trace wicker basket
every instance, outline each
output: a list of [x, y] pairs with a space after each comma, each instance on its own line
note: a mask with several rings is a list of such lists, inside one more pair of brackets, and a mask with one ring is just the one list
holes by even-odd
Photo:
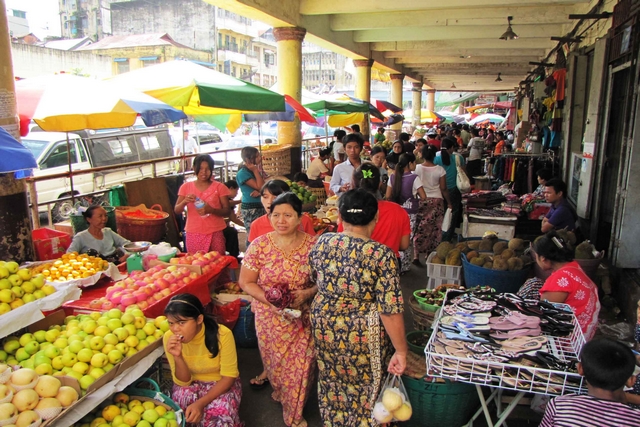
[[[162, 393], [158, 384], [152, 379], [143, 377], [133, 384], [125, 389], [124, 392], [129, 395], [131, 399], [135, 399], [142, 402], [151, 401], [157, 406], [162, 406], [168, 410], [172, 410], [176, 412], [177, 421], [179, 426], [184, 427], [185, 425], [185, 418], [181, 409], [170, 397]], [[143, 388], [138, 388], [146, 383], [146, 385], [151, 387], [151, 389]]]
[[430, 329], [435, 317], [436, 312], [429, 312], [422, 309], [418, 303], [413, 295], [409, 299], [409, 306], [412, 313], [413, 318], [414, 328], [422, 331]]
[[307, 187], [307, 188], [311, 193], [317, 197], [316, 202], [316, 207], [318, 208], [324, 205], [327, 198], [326, 190], [325, 190], [324, 186], [321, 188], [315, 188]]
[[286, 175], [291, 173], [291, 146], [287, 145], [282, 147], [266, 149], [263, 148], [262, 154], [262, 165], [263, 169], [269, 176], [280, 175]]
[[[135, 207], [127, 206], [116, 207], [116, 219], [118, 232], [121, 236], [131, 241], [149, 241], [153, 243], [157, 243], [161, 241], [165, 235], [166, 231], [166, 225], [169, 214], [162, 211], [162, 207], [157, 204], [148, 209], [145, 205], [140, 205]], [[141, 211], [144, 213], [156, 215], [159, 218], [140, 218], [130, 217], [125, 214], [135, 211]]]

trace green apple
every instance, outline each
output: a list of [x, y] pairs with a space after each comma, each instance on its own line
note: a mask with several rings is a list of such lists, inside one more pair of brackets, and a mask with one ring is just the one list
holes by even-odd
[[138, 308], [139, 309], [135, 309], [131, 310], [131, 314], [135, 317], [140, 317], [144, 318], [145, 317], [143, 311]]
[[137, 350], [140, 351], [142, 350], [149, 345], [149, 343], [146, 339], [141, 339], [136, 347]]
[[99, 326], [106, 326], [109, 319], [108, 317], [105, 316], [98, 318], [96, 321]]
[[47, 342], [54, 343], [58, 338], [60, 334], [60, 331], [56, 329], [49, 329], [49, 330], [45, 332], [45, 338]]
[[35, 292], [34, 290], [33, 296], [37, 299], [41, 299], [47, 296], [45, 292], [39, 289], [38, 288]]
[[95, 378], [89, 375], [85, 375], [80, 378], [79, 383], [80, 381], [80, 386], [83, 390], [87, 390], [96, 380]]
[[43, 341], [45, 342], [40, 343], [40, 350], [44, 350], [48, 348], [53, 346], [52, 343], [46, 342], [48, 341]]
[[123, 324], [121, 320], [120, 319], [112, 318], [113, 319], [109, 319], [107, 323], [107, 327], [112, 331], [123, 326]]
[[75, 365], [78, 362], [77, 355], [73, 353], [67, 353], [62, 355], [62, 361], [63, 365], [67, 367], [71, 367]]
[[35, 301], [37, 299], [33, 294], [29, 293], [25, 293], [22, 299], [25, 304]]
[[153, 427], [167, 427], [169, 420], [163, 417], [160, 417], [153, 425]]
[[93, 367], [92, 367], [89, 372], [90, 373], [88, 374], [96, 379], [98, 379], [106, 373], [104, 369], [103, 368]]
[[71, 337], [73, 335], [77, 335], [82, 329], [77, 325], [67, 325], [65, 332], [65, 334], [67, 337]]
[[62, 349], [68, 347], [68, 340], [64, 337], [58, 337], [53, 343], [54, 346], [59, 348]]
[[80, 381], [83, 376], [81, 373], [72, 369], [70, 369], [70, 370], [66, 372], [66, 375], [74, 378], [79, 381]]
[[89, 348], [83, 348], [77, 352], [77, 356], [79, 361], [87, 363], [89, 363], [94, 354], [92, 350]]
[[0, 269], [0, 279], [5, 279], [9, 277], [10, 273], [8, 269], [4, 266], [1, 266]]
[[107, 334], [111, 332], [111, 329], [106, 326], [98, 326], [94, 332], [95, 337], [96, 336], [103, 337], [107, 335]]
[[26, 269], [19, 269], [16, 274], [24, 281], [28, 281], [30, 280], [32, 276], [30, 270]]
[[123, 327], [129, 334], [130, 335], [135, 335], [137, 331], [137, 328], [132, 324], [128, 324]]
[[32, 282], [28, 281], [23, 281], [23, 284], [22, 282], [21, 287], [25, 293], [29, 293], [29, 294], [33, 293], [36, 289]]
[[95, 320], [91, 319], [88, 319], [83, 325], [82, 329], [85, 333], [90, 334], [94, 333], [95, 329], [99, 326]]
[[123, 355], [127, 353], [129, 350], [129, 346], [125, 343], [123, 342], [116, 345], [116, 350], [120, 351]]
[[26, 359], [19, 363], [22, 367], [23, 368], [33, 369], [35, 368], [33, 359]]
[[13, 261], [8, 261], [10, 262], [5, 262], [7, 263], [3, 266], [8, 270], [9, 273], [14, 274], [19, 270], [19, 265], [17, 262]]
[[51, 364], [54, 370], [60, 370], [64, 368], [65, 366], [62, 360], [63, 357], [61, 356], [57, 356], [53, 358]]
[[30, 342], [33, 341], [35, 341], [35, 338], [33, 334], [31, 333], [26, 333], [22, 335], [21, 335], [19, 339], [20, 345], [24, 347], [25, 346]]
[[94, 336], [94, 337], [90, 339], [90, 346], [92, 350], [100, 350], [104, 347], [105, 343], [104, 337], [100, 336]]
[[120, 362], [123, 358], [124, 357], [122, 352], [116, 349], [112, 350], [108, 353], [108, 358], [109, 362], [115, 365], [116, 364]]
[[120, 320], [121, 320], [124, 325], [133, 323], [135, 319], [135, 316], [129, 312], [127, 312], [123, 314]]
[[77, 355], [84, 347], [83, 342], [80, 340], [73, 340], [75, 341], [70, 342], [68, 346], [70, 352], [75, 354]]
[[39, 375], [52, 375], [53, 373], [53, 368], [51, 364], [43, 363], [44, 364], [37, 365], [35, 368], [36, 373]]
[[143, 330], [146, 334], [147, 335], [153, 335], [155, 332], [156, 328], [154, 324], [150, 322], [149, 322], [144, 325]]
[[115, 345], [111, 344], [105, 344], [105, 345], [101, 350], [100, 352], [106, 355], [108, 355], [109, 352], [115, 349]]
[[110, 309], [106, 314], [108, 318], [113, 319], [120, 319], [122, 316], [122, 311], [118, 309]]
[[5, 351], [10, 354], [14, 354], [21, 346], [19, 341], [17, 337], [12, 336], [7, 338], [6, 338], [4, 343], [3, 346], [4, 351]]
[[135, 317], [134, 324], [134, 325], [138, 330], [142, 329], [145, 325], [146, 324], [146, 320], [145, 317], [141, 316], [142, 317]]
[[51, 365], [52, 359], [48, 357], [43, 353], [45, 352], [39, 352], [35, 355], [34, 360], [34, 365], [37, 366], [43, 364], [47, 364]]
[[103, 368], [105, 372], [109, 372], [110, 370], [114, 368], [114, 364], [110, 363], [109, 363], [103, 367]]
[[25, 351], [30, 355], [32, 355], [36, 353], [39, 349], [39, 344], [36, 340], [29, 342], [24, 346]]
[[89, 364], [88, 364], [84, 362], [76, 362], [72, 367], [73, 370], [81, 374], [81, 375], [85, 375], [89, 370]]
[[146, 420], [142, 420], [137, 423], [139, 424], [136, 424], [136, 427], [153, 427], [153, 425], [147, 421]]
[[143, 340], [146, 339], [147, 335], [143, 329], [138, 329], [135, 335], [139, 340]]
[[168, 420], [176, 420], [176, 416], [174, 411], [168, 411], [163, 415], [163, 419], [164, 418]]
[[151, 343], [157, 340], [157, 339], [154, 335], [150, 335], [145, 338], [145, 340], [149, 343]]
[[8, 277], [9, 282], [11, 283], [12, 287], [17, 288], [21, 285], [23, 281], [22, 280], [17, 274], [13, 274]]
[[4, 279], [0, 279], [0, 290], [9, 289], [12, 287], [12, 286], [8, 279], [6, 278], [2, 278]]
[[134, 347], [130, 347], [128, 351], [125, 355], [127, 357], [131, 357], [137, 353], [139, 351]]
[[33, 333], [34, 338], [40, 343], [42, 343], [46, 341], [46, 331], [42, 330], [40, 330]]
[[162, 338], [165, 332], [164, 331], [160, 329], [156, 329], [155, 333], [154, 331], [154, 336], [157, 340], [158, 339]]
[[143, 420], [147, 421], [151, 424], [156, 423], [154, 422], [158, 420], [159, 416], [155, 409], [147, 409], [142, 415]]
[[124, 328], [117, 328], [117, 329], [113, 331], [113, 333], [117, 338], [119, 342], [122, 342], [130, 335], [128, 331], [123, 327]]
[[91, 365], [94, 367], [102, 368], [103, 367], [110, 362], [108, 356], [102, 353], [96, 353], [98, 354], [94, 354], [91, 360]]
[[23, 348], [20, 348], [16, 351], [15, 356], [16, 360], [19, 362], [30, 358], [30, 354]]
[[0, 302], [5, 303], [10, 303], [14, 301], [16, 297], [15, 296], [11, 289], [2, 289], [4, 290], [0, 290]]
[[8, 356], [7, 352], [3, 350], [0, 350], [0, 362], [5, 362], [7, 360]]
[[117, 336], [115, 334], [111, 333], [110, 333], [106, 335], [105, 334], [104, 339], [105, 343], [114, 345], [117, 344], [118, 344], [119, 340]]
[[[0, 303], [0, 315], [4, 314], [10, 311], [11, 311], [11, 306], [7, 303], [4, 302]], [[9, 292], [11, 292], [10, 289]]]
[[31, 279], [31, 283], [33, 283], [37, 290], [41, 289], [44, 285], [45, 281], [45, 277], [41, 274], [39, 274], [37, 275], [32, 277]]

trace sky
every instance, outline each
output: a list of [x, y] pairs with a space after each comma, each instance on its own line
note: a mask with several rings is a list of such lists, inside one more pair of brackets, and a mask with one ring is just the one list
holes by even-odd
[[43, 39], [47, 36], [61, 36], [58, 0], [5, 0], [7, 8], [21, 10], [27, 12], [27, 18], [30, 28], [30, 32], [34, 33], [38, 38]]

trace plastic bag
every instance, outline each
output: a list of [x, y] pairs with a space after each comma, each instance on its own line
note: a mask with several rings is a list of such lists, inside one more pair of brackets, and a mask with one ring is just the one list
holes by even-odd
[[449, 230], [451, 224], [452, 218], [452, 210], [451, 208], [447, 208], [444, 215], [442, 224], [441, 228], [443, 232], [445, 232]]
[[412, 414], [412, 407], [407, 393], [400, 376], [393, 374], [388, 374], [385, 382], [374, 406], [373, 413], [374, 418], [381, 424], [397, 421], [406, 421], [410, 419]]
[[467, 193], [470, 191], [471, 187], [469, 179], [466, 174], [464, 170], [460, 164], [457, 155], [456, 158], [456, 164], [457, 174], [456, 185], [461, 193]]

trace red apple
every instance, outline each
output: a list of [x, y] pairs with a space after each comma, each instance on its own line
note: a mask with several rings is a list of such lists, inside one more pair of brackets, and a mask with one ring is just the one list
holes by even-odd
[[189, 275], [190, 278], [192, 279], [196, 279], [201, 276], [199, 274], [195, 272], [191, 272]]
[[177, 283], [172, 283], [169, 288], [172, 293], [177, 291], [181, 288], [183, 284], [181, 283], [175, 282]]
[[168, 288], [170, 284], [167, 280], [163, 279], [159, 279], [155, 281], [155, 283], [156, 287], [160, 290]]
[[136, 302], [138, 302], [146, 300], [147, 296], [147, 295], [143, 290], [139, 290], [135, 292], [134, 291], [133, 295], [136, 299]]
[[169, 283], [173, 283], [176, 281], [176, 277], [171, 273], [166, 273], [162, 278]]
[[121, 300], [121, 304], [126, 307], [137, 302], [137, 298], [134, 295], [130, 294], [126, 294], [122, 296]]
[[168, 288], [164, 288], [166, 289], [163, 289], [160, 293], [164, 296], [166, 297], [170, 295], [171, 294], [171, 290]]
[[101, 309], [104, 310], [109, 310], [113, 308], [114, 308], [114, 304], [109, 301], [105, 301], [107, 302], [103, 302], [102, 305]]
[[105, 303], [101, 300], [99, 299], [95, 299], [90, 302], [89, 307], [93, 309], [98, 309], [102, 308], [103, 303]]
[[146, 296], [151, 296], [156, 292], [158, 292], [154, 289], [153, 285], [149, 285], [142, 289]]
[[153, 298], [157, 301], [159, 301], [165, 297], [165, 296], [161, 294], [163, 293], [158, 293], [154, 294]]
[[185, 285], [186, 285], [192, 282], [194, 280], [189, 276], [187, 276], [182, 279], [182, 280]]
[[153, 296], [149, 296], [151, 297], [148, 297], [146, 301], [148, 305], [151, 305], [155, 303], [156, 301], [156, 300]]
[[142, 301], [138, 302], [138, 305], [141, 310], [143, 310], [149, 307], [149, 303], [145, 300], [146, 301]]

